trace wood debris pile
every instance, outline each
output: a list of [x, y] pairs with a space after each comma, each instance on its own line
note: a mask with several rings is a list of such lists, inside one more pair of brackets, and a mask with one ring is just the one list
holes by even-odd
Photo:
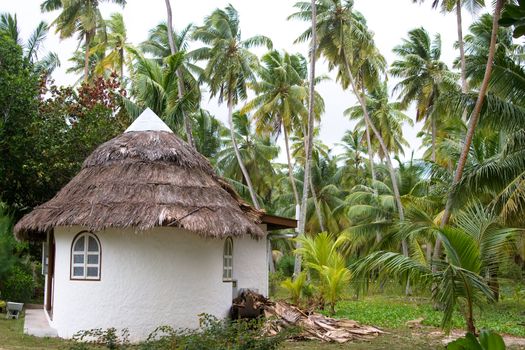
[[256, 317], [262, 314], [267, 318], [266, 330], [268, 334], [274, 335], [285, 329], [297, 326], [300, 330], [299, 338], [314, 339], [330, 342], [334, 342], [343, 343], [351, 340], [371, 338], [383, 333], [380, 329], [370, 326], [361, 325], [355, 321], [343, 319], [334, 319], [315, 312], [307, 312], [293, 305], [281, 301], [273, 302], [259, 294], [251, 291], [244, 291], [233, 301], [232, 317], [236, 318], [243, 317]]

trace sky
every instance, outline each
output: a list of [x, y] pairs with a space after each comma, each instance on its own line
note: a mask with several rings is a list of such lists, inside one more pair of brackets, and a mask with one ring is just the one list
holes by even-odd
[[[409, 30], [423, 26], [432, 35], [440, 33], [442, 41], [442, 60], [450, 67], [459, 53], [452, 47], [457, 38], [456, 18], [454, 14], [443, 14], [430, 8], [430, 0], [422, 4], [415, 4], [410, 0], [355, 0], [354, 8], [364, 15], [370, 28], [375, 34], [374, 38], [377, 46], [390, 65], [397, 58], [391, 50], [406, 37]], [[230, 3], [239, 11], [242, 34], [244, 38], [254, 35], [265, 35], [271, 38], [275, 48], [293, 53], [299, 52], [306, 56], [308, 51], [307, 44], [293, 44], [294, 40], [308, 25], [304, 22], [286, 20], [293, 11], [296, 0], [195, 0], [191, 1], [171, 0], [173, 15], [173, 24], [176, 30], [184, 27], [190, 23], [198, 25], [202, 23], [204, 17], [218, 7], [224, 7]], [[323, 82], [318, 86], [318, 90], [325, 100], [325, 113], [322, 117], [320, 138], [337, 153], [337, 145], [346, 130], [353, 128], [353, 124], [342, 114], [345, 109], [358, 103], [349, 91], [344, 91], [335, 81], [335, 76], [328, 72], [326, 63], [321, 59], [316, 68], [317, 74], [328, 74], [333, 80]], [[166, 18], [165, 0], [129, 0], [124, 8], [102, 1], [101, 10], [106, 19], [112, 12], [122, 12], [126, 23], [129, 41], [133, 44], [138, 44], [147, 38], [148, 31]], [[27, 38], [40, 19], [51, 23], [59, 12], [41, 14], [40, 7], [41, 0], [0, 0], [0, 12], [6, 12], [17, 15], [22, 38]], [[52, 29], [43, 46], [45, 51], [56, 51], [63, 65], [52, 75], [58, 85], [74, 84], [79, 77], [64, 72], [70, 65], [68, 60], [79, 44], [75, 38], [60, 40]], [[405, 125], [404, 134], [410, 145], [402, 159], [410, 159], [413, 150], [415, 158], [421, 157], [423, 152], [420, 148], [421, 142], [417, 135], [422, 125], [409, 126]], [[205, 99], [202, 105], [222, 121], [226, 121], [227, 109], [225, 105], [218, 105], [216, 101]], [[472, 20], [469, 14], [464, 13], [463, 26], [465, 34]], [[414, 109], [410, 108], [406, 113], [412, 118], [415, 114]], [[390, 90], [396, 83], [391, 78], [388, 83]], [[285, 161], [285, 154], [282, 150], [278, 160]], [[258, 49], [257, 54], [261, 55], [265, 52]], [[283, 148], [281, 139], [278, 144]], [[398, 98], [395, 93], [392, 98]]]

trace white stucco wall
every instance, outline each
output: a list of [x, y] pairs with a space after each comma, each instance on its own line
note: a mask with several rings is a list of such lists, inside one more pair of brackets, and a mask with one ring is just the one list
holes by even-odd
[[[82, 228], [55, 228], [56, 259], [52, 326], [56, 329], [60, 337], [68, 338], [81, 330], [114, 327], [118, 329], [128, 328], [133, 341], [143, 339], [159, 325], [169, 325], [175, 328], [194, 328], [198, 326], [198, 313], [209, 313], [221, 318], [227, 316], [232, 298], [232, 284], [222, 282], [222, 268], [223, 240], [202, 238], [194, 234], [175, 228], [158, 228], [143, 232], [135, 232], [131, 230], [108, 230], [96, 233], [100, 241], [102, 253], [100, 281], [86, 281], [70, 280], [70, 251], [73, 238]], [[266, 239], [256, 240], [246, 237], [234, 240], [234, 276], [240, 288], [255, 288], [266, 295], [268, 281], [266, 257]]]
[[255, 240], [249, 237], [243, 237], [234, 239], [233, 264], [233, 276], [237, 283], [237, 290], [244, 288], [253, 289], [266, 296], [268, 295], [268, 268], [267, 239]]

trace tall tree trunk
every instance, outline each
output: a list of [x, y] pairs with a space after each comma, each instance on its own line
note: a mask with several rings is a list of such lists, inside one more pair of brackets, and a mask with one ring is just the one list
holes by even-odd
[[[374, 166], [374, 154], [371, 141], [370, 128], [369, 124], [368, 123], [366, 118], [365, 120], [365, 129], [367, 145], [369, 160], [370, 171], [372, 180], [372, 185], [376, 180], [376, 176]], [[377, 231], [376, 234], [376, 242], [378, 243], [382, 240], [382, 236], [381, 232]], [[362, 94], [364, 97], [364, 84], [362, 87]], [[377, 192], [375, 188], [373, 188], [374, 194], [377, 195]], [[365, 108], [366, 110], [366, 106], [365, 104]]]
[[473, 334], [476, 334], [476, 330], [474, 322], [473, 311], [473, 304], [470, 296], [468, 299], [467, 297], [467, 316], [466, 314], [467, 331]]
[[[310, 57], [309, 92], [308, 124], [307, 133], [307, 141], [305, 149], [305, 164], [303, 186], [302, 200], [299, 223], [299, 230], [298, 235], [303, 236], [305, 232], [306, 214], [311, 168], [312, 150], [314, 122], [315, 117], [314, 112], [315, 71], [316, 59], [317, 37], [316, 26], [317, 22], [316, 15], [316, 0], [311, 0], [311, 25], [312, 33], [311, 40]], [[298, 276], [301, 271], [302, 258], [300, 254], [296, 254], [295, 257], [294, 272], [294, 276]], [[300, 243], [297, 243], [297, 248], [300, 248]]]
[[[168, 40], [171, 54], [177, 54], [178, 50], [174, 42], [173, 34], [172, 17], [172, 12], [171, 7], [170, 0], [165, 0], [167, 12], [167, 26]], [[183, 118], [183, 122], [185, 130], [187, 137], [187, 141], [189, 145], [193, 148], [195, 148], [195, 144], [193, 138], [191, 122], [186, 112], [181, 107], [181, 111]], [[179, 67], [176, 71], [177, 80], [178, 96], [179, 100], [182, 100], [184, 96], [184, 82], [182, 70]]]
[[120, 57], [120, 77], [121, 83], [123, 83], [124, 73], [124, 51], [122, 48], [119, 53]]
[[[321, 231], [325, 232], [325, 228], [322, 214], [320, 208], [318, 204], [317, 197], [313, 183], [311, 174], [310, 176], [310, 190], [312, 194], [312, 198], [314, 203], [314, 208], [316, 212], [316, 214], [319, 220], [319, 224]], [[305, 152], [307, 147], [306, 144], [306, 138], [305, 140], [303, 136], [303, 140]], [[307, 135], [307, 132], [303, 124], [303, 135]], [[312, 143], [313, 145], [313, 141], [312, 139]], [[313, 149], [312, 147], [312, 151], [313, 153]]]
[[293, 169], [291, 159], [289, 144], [288, 132], [286, 127], [283, 123], [283, 126], [282, 124], [284, 136], [287, 159], [289, 175], [289, 179], [292, 187], [296, 206], [300, 204], [299, 194], [298, 193], [297, 188], [293, 174]]
[[436, 118], [433, 112], [431, 115], [431, 128], [432, 136], [431, 134], [432, 142], [432, 150], [431, 159], [434, 164], [436, 161], [436, 135], [437, 131]]
[[[492, 70], [496, 47], [497, 33], [499, 26], [498, 22], [505, 0], [497, 0], [494, 11], [491, 38], [485, 72], [475, 105], [470, 117], [466, 137], [458, 163], [451, 188], [453, 189], [459, 182], [461, 180], [466, 162], [481, 110], [487, 91]], [[443, 216], [441, 220], [440, 227], [443, 228], [448, 224], [451, 214], [453, 198], [452, 197], [452, 191], [450, 191], [447, 200]], [[435, 242], [433, 258], [438, 259], [441, 253], [441, 242], [439, 238]], [[433, 265], [433, 271], [437, 268]]]
[[373, 182], [376, 180], [376, 176], [374, 166], [374, 159], [373, 161], [374, 154], [371, 142], [370, 129], [368, 122], [367, 123], [365, 119], [365, 127], [367, 146], [369, 159], [369, 163], [371, 175]]
[[[462, 81], [461, 90], [464, 94], [468, 92], [468, 84], [466, 76], [466, 65], [464, 47], [464, 41], [462, 31], [462, 7], [461, 0], [456, 0], [456, 8], [457, 30], [458, 40], [460, 55], [461, 83]], [[463, 113], [462, 119], [466, 121], [468, 114], [466, 107]]]
[[92, 37], [92, 33], [90, 32], [86, 32], [85, 37], [85, 43], [84, 72], [84, 82], [88, 82], [89, 78], [89, 66], [90, 52], [90, 48]]
[[456, 9], [457, 29], [458, 41], [459, 45], [460, 57], [461, 79], [462, 85], [462, 92], [467, 94], [468, 88], [468, 83], [466, 77], [466, 67], [464, 47], [464, 43], [462, 31], [462, 7], [461, 0], [456, 0]]
[[319, 225], [322, 232], [326, 232], [326, 228], [324, 224], [324, 218], [317, 198], [317, 194], [316, 194], [312, 178], [312, 176], [311, 175], [309, 179], [310, 185], [310, 189], [312, 194], [312, 198], [314, 202], [314, 206], [319, 220]]
[[256, 209], [260, 209], [256, 194], [248, 172], [243, 162], [235, 137], [235, 133], [233, 121], [233, 104], [229, 95], [228, 100], [228, 119], [232, 143], [237, 160], [244, 178], [248, 187], [253, 204]]
[[[385, 155], [385, 160], [390, 174], [392, 185], [400, 222], [404, 222], [404, 210], [402, 204], [396, 177], [395, 170], [391, 161], [388, 150], [381, 135], [369, 117], [364, 98], [359, 91], [355, 83], [355, 81], [349, 65], [345, 55], [343, 54], [346, 69], [351, 87], [359, 102], [362, 108], [365, 121], [365, 123], [369, 125], [378, 141]], [[406, 240], [402, 240], [402, 251], [405, 256], [408, 256], [408, 245]]]

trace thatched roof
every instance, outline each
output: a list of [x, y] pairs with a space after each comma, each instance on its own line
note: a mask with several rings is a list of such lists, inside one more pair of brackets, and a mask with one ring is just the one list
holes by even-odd
[[240, 236], [248, 234], [254, 237], [263, 237], [265, 232], [258, 226], [264, 213], [253, 208], [243, 201], [227, 183], [216, 175], [207, 159], [175, 135], [151, 111], [147, 111], [132, 124], [125, 133], [99, 146], [85, 161], [79, 173], [51, 200], [39, 206], [20, 220], [14, 228], [18, 239], [41, 239], [45, 232], [58, 226], [81, 226], [97, 232], [107, 228], [132, 228], [143, 230], [158, 226], [180, 227], [206, 237]]

